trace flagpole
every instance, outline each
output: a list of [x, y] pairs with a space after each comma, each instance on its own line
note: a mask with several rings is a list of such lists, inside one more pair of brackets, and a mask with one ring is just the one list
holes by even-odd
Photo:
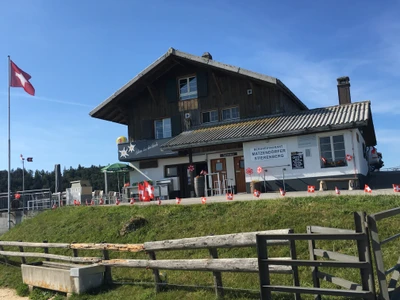
[[10, 195], [11, 191], [11, 176], [10, 172], [11, 166], [11, 157], [10, 159], [11, 151], [10, 128], [10, 96], [11, 76], [11, 70], [10, 55], [8, 55], [8, 229], [10, 229], [10, 211], [11, 199]]

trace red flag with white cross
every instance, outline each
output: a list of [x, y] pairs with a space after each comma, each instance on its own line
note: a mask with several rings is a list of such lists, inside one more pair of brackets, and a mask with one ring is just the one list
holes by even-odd
[[11, 59], [10, 62], [10, 87], [22, 87], [29, 94], [33, 96], [35, 95], [35, 90], [33, 86], [29, 81], [31, 78], [31, 76], [18, 67]]

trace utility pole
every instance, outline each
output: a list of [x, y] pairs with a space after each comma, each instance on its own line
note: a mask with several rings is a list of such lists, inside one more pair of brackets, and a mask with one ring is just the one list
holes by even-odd
[[25, 159], [21, 153], [20, 157], [22, 162], [23, 169], [22, 167], [22, 191], [26, 190], [25, 189], [24, 178], [25, 169], [24, 168], [24, 163]]

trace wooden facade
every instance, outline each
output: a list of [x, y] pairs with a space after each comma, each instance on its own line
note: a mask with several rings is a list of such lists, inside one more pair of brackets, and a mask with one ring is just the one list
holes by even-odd
[[[121, 101], [121, 113], [125, 114], [128, 121], [128, 131], [129, 141], [154, 139], [154, 121], [160, 119], [171, 118], [172, 136], [177, 135], [188, 128], [185, 122], [185, 114], [190, 112], [190, 128], [197, 126], [202, 124], [202, 112], [213, 110], [218, 110], [219, 116], [221, 122], [221, 110], [232, 107], [239, 107], [240, 118], [246, 118], [300, 110], [305, 108], [300, 107], [293, 94], [278, 85], [241, 75], [234, 74], [202, 65], [184, 61], [178, 61], [161, 76], [147, 81], [147, 86], [141, 85], [140, 90], [136, 90]], [[197, 98], [188, 100], [179, 100], [179, 79], [189, 76], [197, 76]]]

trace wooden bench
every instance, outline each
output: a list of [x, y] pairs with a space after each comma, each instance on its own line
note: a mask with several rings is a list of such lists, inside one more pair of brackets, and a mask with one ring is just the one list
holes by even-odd
[[359, 188], [359, 182], [358, 178], [354, 177], [333, 177], [331, 178], [327, 178], [317, 179], [317, 180], [320, 184], [320, 186], [319, 191], [323, 191], [327, 190], [327, 187], [326, 182], [337, 182], [348, 181], [349, 185], [349, 190], [353, 190], [357, 188]]

